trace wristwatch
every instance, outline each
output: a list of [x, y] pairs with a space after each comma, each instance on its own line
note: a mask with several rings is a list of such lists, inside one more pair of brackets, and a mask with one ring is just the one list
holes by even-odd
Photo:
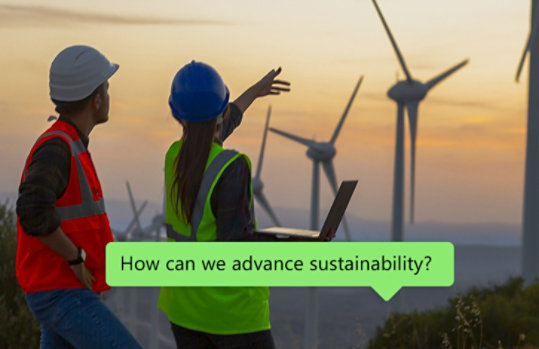
[[86, 254], [85, 250], [79, 247], [78, 250], [78, 254], [76, 259], [72, 260], [68, 260], [68, 264], [72, 266], [77, 265], [84, 262], [86, 258]]

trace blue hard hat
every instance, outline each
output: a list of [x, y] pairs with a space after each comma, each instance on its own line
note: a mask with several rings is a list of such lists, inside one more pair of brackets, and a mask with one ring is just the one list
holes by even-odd
[[177, 72], [172, 82], [171, 93], [169, 99], [169, 105], [175, 118], [191, 122], [200, 122], [209, 120], [218, 117], [224, 110], [228, 104], [229, 98], [229, 92], [222, 79], [214, 68], [204, 63], [193, 61], [187, 64]]

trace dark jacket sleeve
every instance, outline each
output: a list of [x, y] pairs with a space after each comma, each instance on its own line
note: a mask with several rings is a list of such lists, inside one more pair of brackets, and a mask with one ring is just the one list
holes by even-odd
[[217, 222], [217, 241], [234, 241], [249, 240], [252, 236], [254, 232], [254, 223], [249, 209], [250, 197], [250, 171], [248, 165], [243, 157], [239, 157], [227, 167], [219, 179], [212, 193], [211, 202], [212, 209]]
[[224, 120], [223, 124], [222, 137], [222, 141], [226, 140], [241, 123], [243, 117], [243, 113], [235, 104], [231, 103], [229, 105], [230, 109], [230, 113], [229, 117]]
[[55, 202], [64, 192], [67, 186], [69, 180], [71, 155], [68, 144], [63, 140], [59, 138], [53, 138], [43, 143], [35, 152], [27, 170], [27, 174], [23, 183], [19, 187], [19, 194], [16, 206], [16, 211], [24, 232], [30, 235], [46, 235], [55, 231], [60, 225], [61, 221], [56, 212], [55, 207]]
[[213, 191], [211, 199], [211, 207], [217, 222], [217, 241], [274, 241], [274, 237], [258, 235], [254, 231], [254, 217], [252, 217], [249, 208], [251, 198], [250, 187], [251, 173], [247, 163], [243, 157], [239, 157], [228, 166], [223, 173], [217, 183]]

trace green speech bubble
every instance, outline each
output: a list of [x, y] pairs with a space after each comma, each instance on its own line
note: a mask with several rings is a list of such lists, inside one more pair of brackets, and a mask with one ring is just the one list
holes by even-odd
[[152, 242], [115, 242], [106, 245], [106, 282], [112, 286], [290, 286], [298, 287], [313, 286], [370, 286], [386, 301], [390, 300], [401, 287], [451, 286], [454, 281], [454, 246], [448, 242], [334, 242], [328, 243], [306, 242], [192, 242], [173, 243]]

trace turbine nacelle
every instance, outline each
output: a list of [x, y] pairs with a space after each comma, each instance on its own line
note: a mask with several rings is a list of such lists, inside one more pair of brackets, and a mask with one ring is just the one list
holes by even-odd
[[335, 147], [332, 143], [326, 142], [319, 142], [314, 145], [309, 147], [306, 153], [309, 158], [313, 160], [320, 161], [331, 161], [336, 154], [336, 150]]
[[427, 85], [419, 81], [415, 80], [411, 80], [410, 82], [406, 80], [401, 80], [403, 81], [398, 81], [395, 85], [391, 87], [387, 93], [388, 97], [395, 101], [399, 103], [404, 103], [416, 101], [417, 102], [421, 101], [426, 95], [429, 89]]
[[257, 177], [253, 177], [255, 178], [252, 178], [252, 189], [254, 194], [259, 194], [262, 192], [264, 185], [262, 181]]

